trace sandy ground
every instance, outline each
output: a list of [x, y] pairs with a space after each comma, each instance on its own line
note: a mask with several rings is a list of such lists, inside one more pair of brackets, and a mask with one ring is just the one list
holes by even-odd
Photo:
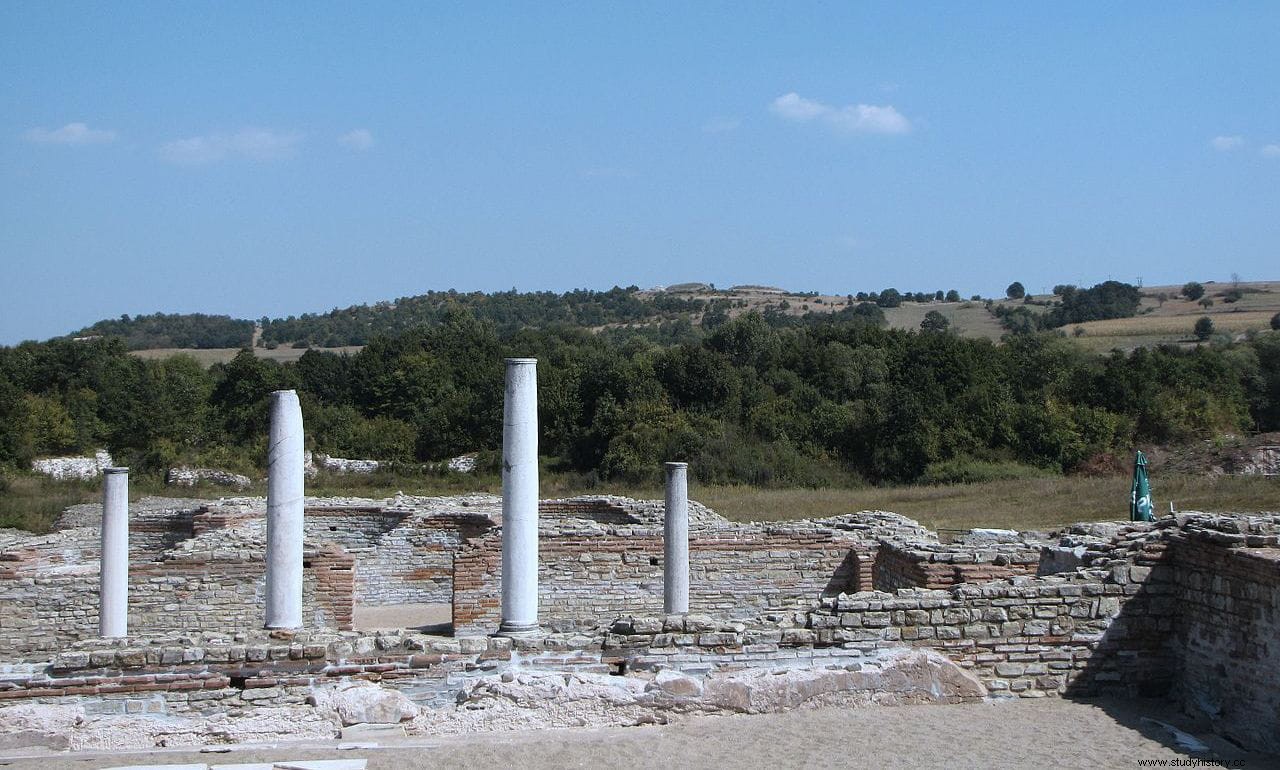
[[308, 759], [367, 759], [370, 770], [398, 770], [402, 768], [517, 768], [530, 770], [572, 768], [807, 768], [1138, 768], [1140, 760], [1190, 759], [1163, 729], [1140, 721], [1145, 715], [1180, 725], [1210, 745], [1221, 767], [1280, 768], [1280, 757], [1247, 754], [1172, 715], [1159, 701], [1076, 701], [1045, 699], [953, 706], [878, 707], [800, 711], [777, 715], [689, 718], [667, 726], [487, 734], [381, 742], [380, 748], [337, 751], [333, 744], [244, 749], [218, 755], [163, 751], [144, 755], [56, 755], [18, 759], [0, 759], [0, 766], [34, 770], [91, 770], [122, 765], [196, 763], [223, 764]]
[[353, 629], [359, 631], [387, 628], [424, 630], [439, 633], [441, 628], [449, 626], [452, 621], [452, 604], [443, 604], [411, 603], [407, 604], [367, 607], [356, 606], [353, 610]]

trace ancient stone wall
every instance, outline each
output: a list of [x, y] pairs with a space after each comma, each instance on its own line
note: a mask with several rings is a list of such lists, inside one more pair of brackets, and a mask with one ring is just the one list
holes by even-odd
[[1211, 720], [1217, 730], [1243, 745], [1265, 747], [1280, 752], [1280, 549], [1274, 543], [1275, 537], [1255, 537], [1260, 543], [1251, 548], [1245, 533], [1193, 532], [1182, 533], [1174, 540], [1177, 568], [1175, 575], [1176, 603], [1179, 609], [1176, 628], [1176, 647], [1180, 653], [1177, 695], [1186, 710]]
[[[198, 552], [165, 561], [136, 564], [130, 568], [129, 609], [129, 634], [138, 635], [259, 628], [263, 622], [262, 606], [265, 566], [261, 552], [242, 554], [214, 554]], [[10, 654], [56, 650], [66, 644], [96, 637], [98, 630], [98, 572], [95, 565], [84, 565], [51, 572], [0, 571], [0, 646]], [[317, 628], [351, 628], [354, 558], [334, 545], [305, 553], [303, 592], [305, 622]]]
[[[726, 617], [741, 617], [811, 602], [817, 597], [861, 588], [862, 571], [851, 549], [863, 543], [841, 531], [829, 529], [751, 526], [719, 527], [690, 533], [690, 610]], [[549, 628], [587, 627], [597, 625], [602, 617], [623, 612], [650, 614], [662, 611], [663, 544], [661, 531], [644, 527], [593, 527], [584, 521], [577, 529], [543, 527], [539, 543], [539, 612], [541, 622]], [[453, 618], [457, 633], [492, 633], [500, 622], [501, 538], [497, 530], [467, 541], [454, 560]]]
[[899, 588], [920, 588], [939, 589], [963, 583], [979, 583], [1021, 575], [1035, 574], [1040, 562], [1040, 548], [1019, 544], [950, 545], [927, 541], [883, 541], [875, 555], [874, 584], [877, 590], [892, 591]]

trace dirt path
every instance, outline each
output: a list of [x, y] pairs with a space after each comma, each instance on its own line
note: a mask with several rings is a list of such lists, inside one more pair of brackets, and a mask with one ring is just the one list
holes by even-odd
[[134, 764], [207, 763], [211, 765], [307, 759], [367, 759], [369, 770], [400, 770], [406, 768], [519, 768], [526, 770], [577, 768], [774, 768], [1082, 768], [1141, 768], [1140, 760], [1189, 759], [1164, 730], [1141, 720], [1147, 716], [1177, 723], [1210, 745], [1223, 766], [1251, 768], [1280, 767], [1280, 758], [1246, 754], [1169, 714], [1159, 702], [1108, 701], [1078, 702], [1053, 698], [960, 706], [876, 707], [848, 710], [799, 711], [778, 715], [688, 718], [667, 726], [466, 735], [398, 742], [382, 741], [381, 748], [338, 751], [332, 747], [300, 746], [206, 754], [164, 751], [145, 755], [78, 756], [60, 755], [20, 760], [0, 760], [0, 765], [27, 770], [88, 770]]

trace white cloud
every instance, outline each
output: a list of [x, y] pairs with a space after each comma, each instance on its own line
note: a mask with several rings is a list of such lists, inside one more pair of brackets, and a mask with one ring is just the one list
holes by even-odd
[[1261, 148], [1261, 153], [1264, 157], [1273, 158], [1280, 158], [1280, 144], [1268, 144]]
[[218, 133], [170, 141], [161, 146], [159, 152], [162, 158], [171, 162], [184, 165], [201, 165], [236, 157], [259, 161], [278, 160], [294, 156], [302, 138], [300, 134], [292, 132], [280, 132], [258, 128], [247, 128], [233, 134]]
[[802, 97], [793, 91], [774, 100], [770, 107], [771, 111], [785, 119], [800, 122], [804, 122], [828, 115], [833, 110], [828, 106]]
[[875, 105], [859, 104], [836, 107], [802, 97], [793, 91], [779, 97], [770, 104], [770, 110], [781, 118], [795, 122], [809, 122], [818, 121], [835, 130], [856, 133], [900, 134], [909, 132], [912, 127], [909, 120], [891, 105]]
[[1211, 146], [1216, 150], [1221, 151], [1229, 151], [1238, 148], [1243, 145], [1244, 141], [1242, 137], [1237, 135], [1226, 136], [1222, 135], [1213, 138], [1210, 142]]
[[24, 133], [28, 141], [45, 144], [84, 145], [93, 144], [103, 144], [113, 142], [117, 136], [115, 131], [89, 128], [85, 123], [74, 122], [57, 129], [51, 130], [40, 128], [33, 128]]
[[374, 138], [372, 133], [368, 129], [358, 128], [341, 135], [338, 139], [338, 142], [356, 151], [365, 151], [371, 149], [374, 144]]
[[709, 134], [730, 132], [735, 130], [740, 127], [740, 120], [732, 117], [715, 117], [706, 122], [702, 127], [702, 131]]

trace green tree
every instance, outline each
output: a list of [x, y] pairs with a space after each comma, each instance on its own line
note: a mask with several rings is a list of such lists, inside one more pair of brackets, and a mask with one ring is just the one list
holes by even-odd
[[1020, 282], [1015, 281], [1006, 288], [1006, 297], [1012, 299], [1021, 299], [1025, 297], [1026, 293], [1024, 286]]
[[1195, 301], [1200, 299], [1205, 294], [1205, 288], [1201, 283], [1193, 281], [1185, 284], [1182, 288], [1182, 293], [1188, 300]]
[[1272, 330], [1280, 330], [1280, 311], [1271, 317], [1270, 322], [1270, 326]]
[[900, 306], [903, 300], [902, 296], [896, 288], [887, 288], [879, 294], [875, 301], [878, 306], [885, 308], [895, 308]]
[[76, 449], [75, 443], [76, 433], [71, 417], [64, 406], [56, 398], [27, 394], [22, 398], [17, 415], [17, 454], [21, 462], [28, 462], [36, 457], [65, 453]]
[[1207, 316], [1203, 316], [1196, 321], [1194, 328], [1194, 333], [1197, 339], [1203, 341], [1208, 339], [1214, 334], [1214, 324], [1211, 318]]
[[926, 332], [942, 332], [947, 330], [950, 325], [950, 321], [941, 312], [934, 310], [930, 310], [925, 316], [920, 325], [921, 329]]
[[957, 302], [961, 301], [961, 296], [957, 290], [953, 289], [950, 289], [945, 296], [945, 301], [950, 302]]

